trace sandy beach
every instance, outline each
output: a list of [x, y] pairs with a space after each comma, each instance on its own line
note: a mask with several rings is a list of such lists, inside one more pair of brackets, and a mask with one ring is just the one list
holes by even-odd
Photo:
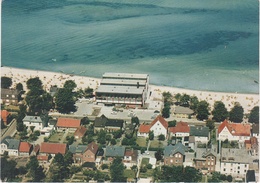
[[[25, 91], [27, 91], [26, 85], [26, 81], [31, 78], [39, 77], [43, 84], [43, 88], [47, 91], [49, 91], [51, 86], [57, 85], [59, 87], [63, 87], [64, 82], [67, 80], [73, 80], [77, 85], [77, 89], [84, 89], [88, 87], [93, 88], [95, 91], [99, 85], [101, 78], [96, 78], [83, 76], [79, 76], [68, 74], [62, 73], [33, 70], [16, 68], [6, 67], [1, 67], [1, 76], [11, 77], [13, 82], [11, 88], [15, 88], [17, 83], [22, 83]], [[228, 110], [229, 110], [233, 107], [235, 102], [239, 102], [244, 109], [244, 112], [247, 113], [255, 106], [259, 105], [259, 94], [251, 94], [229, 93], [221, 92], [201, 91], [178, 88], [163, 86], [150, 85], [150, 91], [152, 91], [151, 100], [162, 100], [162, 92], [169, 92], [173, 95], [178, 93], [183, 94], [185, 93], [191, 96], [197, 96], [199, 100], [205, 100], [209, 103], [211, 108], [213, 107], [215, 101], [222, 101], [225, 105]]]

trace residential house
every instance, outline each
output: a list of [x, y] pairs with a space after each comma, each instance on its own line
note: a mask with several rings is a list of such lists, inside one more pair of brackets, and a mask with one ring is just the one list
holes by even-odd
[[66, 118], [58, 118], [57, 124], [56, 125], [57, 131], [63, 131], [68, 129], [70, 131], [76, 132], [74, 131], [76, 131], [79, 126], [80, 128], [81, 121], [80, 119]]
[[85, 134], [87, 130], [84, 126], [79, 126], [81, 127], [78, 127], [74, 134], [75, 139], [81, 139]]
[[37, 155], [37, 161], [38, 159], [39, 163], [46, 164], [49, 160], [48, 161], [48, 156], [46, 155]]
[[211, 149], [209, 150], [205, 148], [197, 148], [196, 151], [196, 155], [194, 159], [195, 168], [199, 170], [204, 174], [211, 173], [215, 171], [216, 163], [216, 155], [217, 155], [215, 151], [211, 150]]
[[27, 142], [20, 142], [19, 151], [19, 156], [29, 156], [31, 153], [33, 149], [33, 145]]
[[250, 140], [245, 140], [245, 148], [253, 155], [257, 156], [258, 154], [258, 141], [256, 137], [251, 137]]
[[124, 125], [124, 121], [123, 120], [115, 119], [110, 119], [105, 116], [106, 115], [101, 115], [100, 117], [96, 117], [94, 123], [94, 131], [96, 132], [101, 130], [102, 129], [107, 131], [110, 132], [116, 131], [122, 129], [123, 125]]
[[184, 161], [185, 161], [185, 146], [180, 142], [175, 145], [169, 145], [165, 147], [164, 152], [164, 165], [173, 166], [171, 165], [178, 166], [182, 166]]
[[136, 150], [130, 149], [126, 149], [125, 152], [123, 162], [126, 167], [130, 168], [134, 165], [137, 165], [138, 151]]
[[44, 143], [41, 143], [40, 151], [40, 155], [50, 155], [54, 156], [59, 153], [63, 155], [65, 154], [67, 149], [66, 144], [54, 143], [42, 142]]
[[178, 106], [174, 106], [173, 109], [173, 113], [176, 118], [190, 118], [193, 113], [194, 115], [194, 111], [187, 107]]
[[[195, 143], [195, 137], [193, 136], [189, 136], [188, 143], [189, 141], [188, 146], [190, 149], [195, 149], [195, 145], [196, 141]], [[185, 144], [185, 146], [186, 146], [186, 145]]]
[[28, 131], [29, 130], [30, 130], [31, 127], [34, 127], [34, 131], [41, 131], [43, 128], [44, 127], [43, 122], [40, 116], [25, 116], [23, 120], [23, 124], [26, 125]]
[[188, 124], [189, 123], [183, 122], [178, 122], [175, 127], [170, 127], [168, 128], [169, 134], [169, 136], [173, 138], [174, 139], [180, 139], [181, 142], [186, 146], [190, 145], [189, 144], [189, 140], [190, 128]]
[[190, 136], [194, 136], [195, 138], [195, 142], [206, 143], [209, 141], [210, 136], [209, 129], [208, 127], [198, 126], [190, 126]]
[[252, 136], [257, 138], [259, 141], [259, 124], [253, 124], [251, 128], [251, 132]]
[[233, 177], [237, 177], [244, 178], [249, 168], [249, 165], [251, 161], [250, 155], [248, 154], [246, 149], [224, 148], [222, 148], [221, 151], [220, 168], [220, 172], [221, 174], [230, 175]]
[[108, 159], [111, 163], [112, 161], [115, 157], [119, 157], [123, 158], [125, 154], [125, 147], [123, 146], [107, 146], [105, 150], [105, 157], [108, 158]]
[[8, 125], [8, 124], [10, 121], [11, 114], [6, 110], [1, 110], [1, 120], [3, 121], [4, 125]]
[[75, 163], [82, 164], [86, 162], [94, 162], [96, 161], [96, 157], [98, 150], [98, 145], [96, 143], [92, 142], [90, 144], [86, 145], [70, 145], [69, 147], [69, 151], [72, 152], [74, 161]]
[[230, 141], [238, 141], [242, 143], [244, 143], [245, 140], [249, 140], [250, 138], [251, 133], [250, 130], [251, 129], [250, 124], [234, 123], [229, 122], [226, 120], [223, 122], [222, 122], [218, 128], [218, 136], [217, 134], [218, 140], [224, 141], [227, 139]]
[[154, 135], [154, 136], [158, 136], [162, 134], [163, 135], [167, 138], [168, 126], [168, 122], [161, 116], [157, 116], [152, 122], [152, 123], [148, 125], [146, 124], [141, 124], [139, 128], [137, 136], [142, 137], [148, 137], [149, 135], [149, 131], [153, 131]]
[[19, 94], [18, 90], [14, 89], [5, 89], [1, 88], [1, 104], [12, 105], [16, 105], [18, 104], [18, 100]]
[[17, 156], [19, 155], [19, 151], [20, 141], [21, 140], [13, 139], [9, 136], [5, 137], [1, 142], [1, 155], [3, 155], [5, 151], [7, 151], [9, 156]]

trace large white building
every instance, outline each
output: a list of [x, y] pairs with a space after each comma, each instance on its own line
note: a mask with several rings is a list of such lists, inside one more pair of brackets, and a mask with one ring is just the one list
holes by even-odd
[[102, 78], [100, 85], [97, 90], [96, 93], [96, 99], [97, 103], [112, 104], [118, 104], [137, 105], [142, 106], [144, 105], [148, 95], [149, 81], [149, 75], [145, 74], [140, 74], [118, 73], [105, 73]]

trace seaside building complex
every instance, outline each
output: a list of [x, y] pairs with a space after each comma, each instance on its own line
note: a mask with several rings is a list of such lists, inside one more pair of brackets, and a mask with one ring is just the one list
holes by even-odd
[[139, 74], [119, 73], [104, 73], [102, 77], [101, 83], [96, 92], [96, 102], [98, 103], [111, 104], [125, 104], [131, 106], [142, 106], [144, 105], [147, 98], [149, 85], [149, 75], [147, 74]]

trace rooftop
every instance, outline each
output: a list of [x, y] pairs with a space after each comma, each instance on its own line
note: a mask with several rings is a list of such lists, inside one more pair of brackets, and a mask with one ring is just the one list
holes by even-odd
[[32, 146], [33, 145], [27, 142], [20, 142], [19, 151], [20, 152], [29, 152]]
[[167, 157], [168, 157], [177, 153], [179, 153], [183, 155], [185, 155], [185, 146], [180, 142], [178, 143], [177, 144], [173, 146], [174, 145], [169, 145], [165, 147], [164, 152], [164, 156]]
[[204, 137], [208, 137], [209, 135], [209, 129], [208, 127], [198, 126], [190, 126], [190, 136]]
[[141, 95], [143, 93], [144, 87], [140, 86], [142, 87], [136, 88], [138, 87], [124, 86], [118, 86], [104, 85], [100, 85], [97, 90], [96, 93], [106, 93], [123, 94], [132, 94]]
[[227, 128], [232, 135], [237, 136], [250, 136], [250, 128], [251, 130], [250, 124], [233, 123], [231, 123], [226, 120], [223, 122], [222, 122], [218, 128], [218, 135], [226, 126]]
[[69, 147], [69, 151], [74, 154], [75, 153], [81, 153], [85, 152], [86, 148], [87, 150], [87, 145], [70, 145]]
[[43, 142], [42, 144], [41, 142], [40, 153], [56, 154], [60, 153], [64, 155], [66, 151], [66, 144], [55, 143], [51, 143]]
[[190, 128], [188, 124], [189, 123], [184, 122], [180, 122], [174, 127], [169, 127], [169, 131], [173, 133], [174, 134], [179, 132], [184, 133], [189, 133], [190, 132]]
[[227, 148], [222, 148], [222, 156], [221, 161], [224, 162], [230, 162], [245, 163], [249, 163], [251, 162], [250, 157], [252, 155], [249, 155], [246, 149]]
[[108, 79], [106, 78], [101, 80], [101, 85], [109, 85], [107, 84], [116, 85], [120, 85], [137, 86], [139, 83], [139, 86], [145, 86], [146, 82], [145, 80], [137, 80], [121, 79]]
[[163, 117], [159, 115], [160, 116], [158, 116], [154, 119], [150, 125], [153, 126], [158, 120], [167, 130], [168, 127], [168, 123]]
[[40, 116], [25, 116], [23, 120], [24, 121], [28, 121], [32, 123], [42, 123], [42, 120]]
[[9, 136], [6, 137], [6, 138], [1, 141], [1, 143], [2, 143], [6, 144], [8, 149], [13, 149], [18, 150], [19, 149], [20, 141], [21, 140], [13, 139]]
[[59, 127], [73, 128], [77, 128], [80, 127], [81, 120], [80, 119], [66, 118], [58, 118], [58, 120], [56, 126]]
[[139, 128], [139, 132], [142, 133], [149, 133], [151, 126], [152, 125], [141, 124]]
[[124, 157], [125, 151], [125, 147], [123, 146], [108, 146], [106, 147], [105, 156], [108, 157]]
[[146, 74], [140, 74], [124, 73], [110, 73], [108, 72], [103, 74], [103, 78], [121, 78], [128, 79], [126, 78], [133, 79], [148, 79], [146, 78], [150, 75]]
[[187, 115], [191, 114], [190, 115], [194, 113], [194, 111], [187, 107], [177, 106], [175, 106], [174, 111], [175, 114], [189, 114]]

